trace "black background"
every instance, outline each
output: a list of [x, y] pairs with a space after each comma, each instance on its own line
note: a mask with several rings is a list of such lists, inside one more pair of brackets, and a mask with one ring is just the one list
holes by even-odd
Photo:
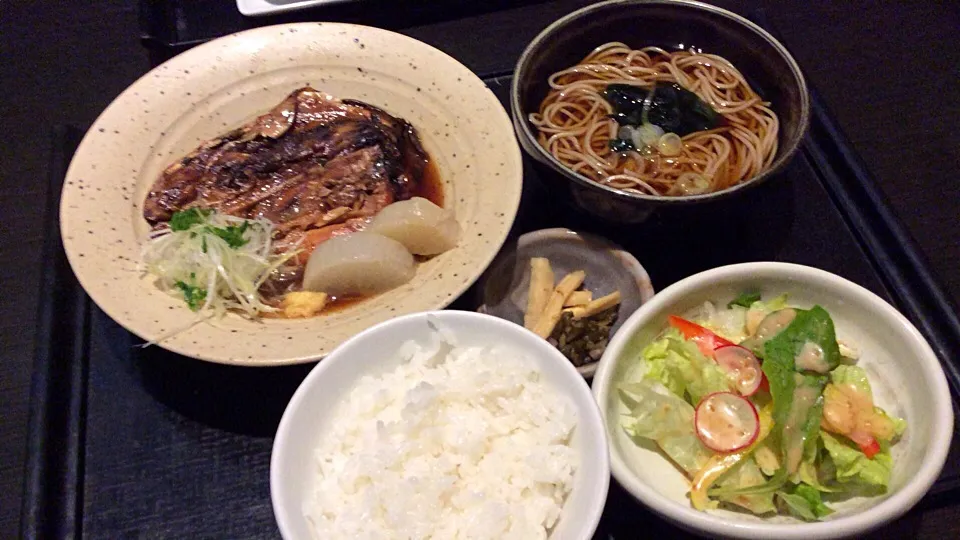
[[[958, 177], [960, 138], [957, 133], [960, 63], [955, 32], [960, 28], [960, 7], [954, 2], [794, 2], [769, 0], [755, 3], [715, 2], [739, 11], [761, 5], [817, 88], [880, 183], [895, 209], [917, 240], [955, 302], [960, 300], [960, 223], [960, 181]], [[39, 290], [47, 163], [52, 125], [63, 122], [85, 127], [124, 88], [150, 68], [150, 58], [140, 43], [136, 1], [98, 0], [63, 2], [39, 0], [0, 2], [0, 121], [4, 138], [0, 152], [0, 279], [4, 285], [0, 300], [0, 537], [16, 537], [36, 309]], [[485, 32], [465, 35], [467, 20], [439, 21], [444, 13], [436, 8], [419, 20], [409, 15], [397, 24], [412, 26], [429, 20], [427, 25], [405, 31], [444, 49], [477, 71], [493, 72], [502, 64], [508, 66], [539, 28], [529, 23], [531, 14], [558, 16], [586, 2], [558, 1], [545, 3], [523, 2], [527, 6], [489, 15]], [[914, 512], [883, 536], [949, 537], [956, 534], [949, 524], [959, 510], [946, 505]], [[375, 20], [390, 20], [382, 12]], [[493, 2], [498, 9], [510, 2]], [[310, 15], [323, 19], [323, 10]]]

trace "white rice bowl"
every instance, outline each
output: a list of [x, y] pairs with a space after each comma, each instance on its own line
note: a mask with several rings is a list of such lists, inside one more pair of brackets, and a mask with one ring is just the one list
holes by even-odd
[[362, 333], [335, 351], [314, 369], [291, 400], [279, 427], [271, 463], [271, 492], [278, 523], [284, 538], [366, 538], [483, 539], [590, 538], [599, 520], [609, 483], [609, 467], [599, 413], [586, 385], [566, 359], [538, 337], [514, 324], [487, 316], [463, 312], [438, 312], [401, 317]]

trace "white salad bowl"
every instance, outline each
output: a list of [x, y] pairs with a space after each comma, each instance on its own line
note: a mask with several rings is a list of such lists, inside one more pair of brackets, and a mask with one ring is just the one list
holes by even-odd
[[439, 329], [459, 346], [505, 345], [526, 354], [534, 361], [544, 380], [560, 393], [569, 397], [579, 418], [570, 443], [579, 455], [579, 466], [557, 523], [552, 530], [550, 538], [566, 540], [589, 540], [599, 523], [608, 491], [610, 474], [607, 441], [600, 413], [587, 384], [571, 363], [547, 342], [521, 326], [489, 315], [458, 311], [435, 311], [403, 316], [374, 326], [349, 339], [331, 353], [308, 374], [291, 399], [279, 424], [271, 456], [270, 485], [272, 504], [281, 535], [288, 540], [311, 539], [308, 522], [303, 514], [303, 505], [313, 480], [315, 465], [315, 451], [331, 422], [331, 414], [362, 377], [389, 372], [400, 364], [396, 352], [407, 341], [429, 343]]
[[[794, 264], [763, 262], [727, 266], [699, 273], [666, 288], [639, 309], [621, 326], [604, 353], [593, 381], [593, 391], [603, 416], [610, 444], [612, 474], [618, 482], [640, 502], [681, 527], [709, 537], [800, 539], [806, 540], [855, 536], [901, 516], [921, 499], [939, 475], [947, 455], [953, 431], [954, 420], [949, 389], [936, 355], [915, 327], [892, 306], [867, 289], [825, 271]], [[892, 415], [905, 419], [908, 425], [900, 441], [890, 449], [894, 463], [888, 493], [875, 497], [858, 497], [829, 505], [836, 511], [821, 522], [803, 522], [786, 516], [764, 517], [723, 509], [702, 512], [693, 509], [687, 496], [690, 484], [686, 477], [651, 444], [648, 448], [636, 445], [620, 426], [620, 416], [627, 410], [620, 402], [617, 390], [619, 382], [637, 377], [641, 349], [666, 327], [668, 314], [680, 315], [710, 300], [722, 306], [744, 291], [759, 291], [766, 299], [787, 292], [790, 305], [806, 308], [819, 304], [831, 314], [839, 340], [855, 345], [862, 352], [858, 363], [868, 374], [876, 404]]]

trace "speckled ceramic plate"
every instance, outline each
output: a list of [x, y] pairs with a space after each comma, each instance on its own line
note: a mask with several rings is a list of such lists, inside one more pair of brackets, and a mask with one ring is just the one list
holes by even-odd
[[293, 90], [307, 84], [338, 97], [360, 99], [410, 121], [416, 127], [442, 178], [446, 205], [453, 208], [463, 231], [459, 247], [419, 265], [415, 279], [398, 289], [335, 312], [310, 319], [249, 321], [232, 315], [215, 322], [200, 324], [159, 342], [161, 346], [181, 354], [215, 362], [248, 365], [276, 365], [317, 360], [347, 338], [372, 325], [398, 315], [445, 307], [475, 281], [498, 252], [516, 215], [522, 184], [521, 156], [508, 116], [496, 98], [471, 71], [444, 53], [408, 37], [375, 28], [333, 23], [310, 23], [266, 27], [231, 35], [195, 48], [159, 66], [129, 87], [101, 114], [83, 140], [68, 171], [60, 208], [61, 232], [69, 260], [84, 289], [109, 316], [145, 340], [154, 340], [186, 325], [193, 316], [182, 301], [159, 290], [138, 269], [141, 246], [149, 227], [141, 215], [144, 195], [164, 167], [198, 145], [269, 110]]
[[[479, 311], [522, 325], [527, 302], [530, 277], [529, 259], [533, 257], [545, 257], [550, 261], [557, 280], [568, 273], [579, 270], [587, 272], [583, 286], [598, 298], [618, 290], [621, 294], [618, 318], [611, 331], [611, 336], [629, 316], [654, 295], [654, 290], [647, 272], [635, 257], [611, 241], [591, 234], [577, 232], [564, 228], [552, 228], [529, 232], [520, 236], [515, 244], [504, 248], [481, 281]], [[597, 361], [578, 366], [578, 370], [584, 377], [592, 377], [597, 367]]]

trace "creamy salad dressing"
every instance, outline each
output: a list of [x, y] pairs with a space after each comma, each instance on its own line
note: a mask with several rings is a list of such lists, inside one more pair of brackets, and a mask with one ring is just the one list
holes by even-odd
[[796, 472], [803, 457], [804, 441], [803, 424], [811, 407], [813, 407], [820, 396], [821, 391], [818, 387], [805, 385], [803, 376], [795, 373], [794, 378], [796, 385], [793, 397], [793, 404], [788, 417], [783, 427], [783, 439], [785, 447], [787, 471], [791, 474]]
[[800, 351], [795, 357], [795, 365], [797, 369], [817, 372], [818, 373], [825, 374], [830, 371], [830, 367], [827, 361], [822, 347], [811, 341], [805, 342]]
[[825, 428], [832, 432], [847, 435], [859, 432], [869, 434], [886, 440], [891, 439], [896, 435], [893, 423], [877, 412], [871, 395], [853, 384], [832, 384], [833, 390], [829, 392], [830, 398], [826, 400], [823, 415]]
[[754, 339], [762, 343], [772, 338], [788, 326], [793, 321], [797, 313], [793, 308], [787, 308], [772, 313], [763, 319], [754, 335]]

